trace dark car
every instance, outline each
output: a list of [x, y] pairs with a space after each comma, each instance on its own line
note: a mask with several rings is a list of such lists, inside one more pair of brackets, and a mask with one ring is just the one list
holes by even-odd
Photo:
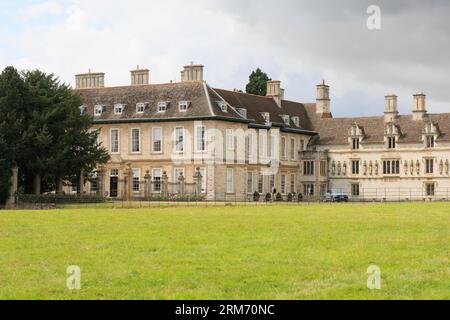
[[349, 199], [348, 195], [344, 192], [340, 191], [336, 191], [332, 190], [332, 191], [326, 193], [325, 197], [325, 201], [328, 202], [348, 202], [349, 200]]

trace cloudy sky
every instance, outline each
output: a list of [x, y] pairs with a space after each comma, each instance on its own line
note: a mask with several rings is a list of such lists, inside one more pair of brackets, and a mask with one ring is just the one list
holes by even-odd
[[[20, 0], [0, 0], [0, 69], [12, 64], [20, 69], [39, 69], [57, 74], [65, 82], [73, 84], [75, 74], [91, 70], [105, 72], [107, 85], [121, 85], [130, 83], [129, 71], [137, 65], [151, 69], [151, 83], [177, 81], [182, 66], [192, 61], [205, 65], [205, 78], [210, 85], [227, 89], [244, 88], [251, 71], [259, 66], [274, 79], [281, 79], [288, 99], [311, 103], [315, 98], [315, 85], [324, 79], [332, 86], [332, 111], [337, 116], [382, 114], [384, 106], [384, 95], [395, 92], [399, 97], [399, 105], [401, 113], [409, 113], [412, 107], [412, 94], [424, 91], [428, 96], [428, 108], [430, 112], [450, 112], [450, 1], [376, 0], [307, 1], [297, 0], [188, 0]], [[369, 5], [378, 5], [381, 10], [381, 30], [368, 30], [367, 25]]]

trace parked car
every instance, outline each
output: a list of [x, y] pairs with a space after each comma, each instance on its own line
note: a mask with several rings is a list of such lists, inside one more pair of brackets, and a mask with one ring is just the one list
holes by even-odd
[[348, 196], [345, 192], [334, 190], [327, 192], [325, 196], [325, 201], [328, 202], [347, 202], [349, 201], [349, 197]]

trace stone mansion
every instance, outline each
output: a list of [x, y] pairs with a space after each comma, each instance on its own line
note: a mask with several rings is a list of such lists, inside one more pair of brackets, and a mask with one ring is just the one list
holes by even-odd
[[190, 64], [181, 73], [181, 82], [162, 84], [149, 84], [149, 70], [137, 68], [131, 72], [131, 86], [105, 87], [105, 74], [88, 72], [76, 76], [76, 92], [82, 96], [84, 103], [79, 109], [93, 117], [93, 129], [100, 130], [99, 142], [110, 151], [111, 161], [95, 173], [96, 178], [83, 184], [84, 192], [97, 192], [110, 197], [121, 197], [128, 193], [138, 197], [150, 194], [194, 192], [202, 193], [209, 199], [250, 199], [255, 191], [261, 194], [279, 192], [285, 196], [290, 193], [302, 194], [306, 197], [319, 198], [330, 190], [340, 190], [354, 199], [448, 199], [450, 191], [450, 113], [438, 114], [427, 114], [425, 94], [414, 94], [411, 115], [400, 115], [397, 108], [397, 96], [386, 95], [385, 113], [381, 116], [346, 118], [333, 118], [331, 110], [329, 88], [324, 82], [317, 86], [317, 98], [315, 103], [302, 103], [285, 100], [280, 81], [269, 81], [266, 97], [210, 87], [203, 79], [203, 66]]

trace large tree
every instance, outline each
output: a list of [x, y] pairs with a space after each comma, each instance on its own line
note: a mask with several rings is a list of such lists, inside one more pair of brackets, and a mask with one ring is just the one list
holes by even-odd
[[25, 112], [25, 103], [27, 95], [27, 90], [25, 85], [23, 79], [16, 69], [12, 67], [7, 67], [0, 75], [0, 203], [4, 203], [9, 195], [9, 191], [11, 172], [12, 166], [17, 162], [20, 149], [25, 122], [24, 116]]
[[109, 159], [108, 150], [97, 144], [98, 132], [91, 129], [92, 119], [89, 115], [81, 114], [79, 107], [83, 104], [80, 96], [73, 93], [69, 86], [62, 83], [52, 74], [46, 74], [38, 70], [24, 72], [20, 74], [13, 68], [7, 68], [0, 77], [0, 162], [5, 169], [0, 169], [0, 202], [4, 202], [7, 196], [3, 190], [9, 188], [8, 183], [3, 183], [11, 177], [11, 166], [16, 163], [19, 167], [20, 184], [26, 193], [32, 192], [40, 193], [41, 189], [61, 191], [61, 181], [79, 181], [81, 173], [85, 178], [99, 164], [106, 163]]
[[267, 82], [271, 80], [265, 72], [264, 72], [259, 68], [256, 69], [256, 70], [252, 72], [249, 78], [249, 82], [246, 87], [246, 92], [250, 94], [253, 94], [262, 96], [266, 96], [267, 92]]
[[82, 104], [81, 96], [73, 94], [71, 89], [52, 74], [47, 74], [36, 70], [25, 72], [23, 75], [29, 92], [27, 117], [28, 121], [24, 136], [21, 165], [26, 173], [34, 175], [34, 189], [37, 194], [42, 184], [46, 189], [56, 189], [59, 193], [61, 189], [61, 180], [67, 180], [74, 182], [79, 181], [81, 173], [86, 177], [98, 164], [107, 162], [109, 158], [107, 150], [97, 144], [98, 132], [91, 130], [92, 119], [89, 115], [81, 114], [79, 108]]

